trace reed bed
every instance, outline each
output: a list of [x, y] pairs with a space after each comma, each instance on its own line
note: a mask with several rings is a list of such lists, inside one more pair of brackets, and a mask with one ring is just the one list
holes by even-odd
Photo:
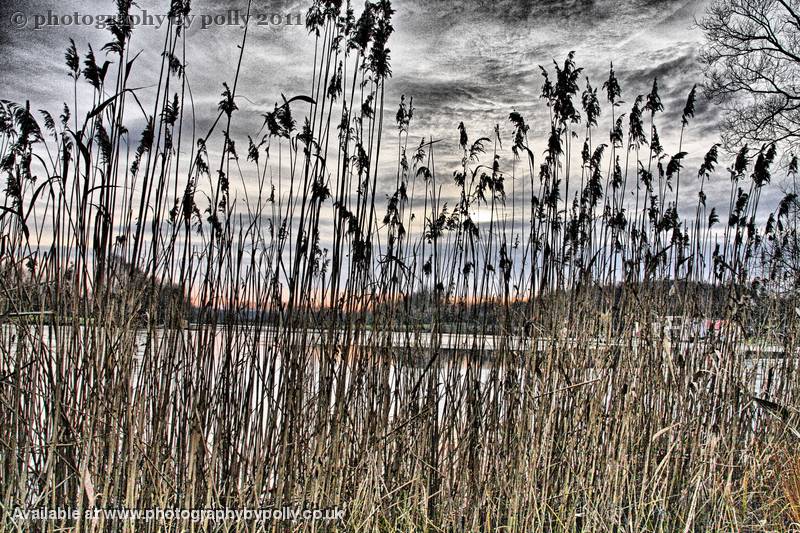
[[[388, 0], [367, 3], [361, 13], [338, 1], [314, 2], [306, 17], [315, 57], [309, 91], [264, 110], [264, 127], [246, 140], [231, 138], [239, 83], [249, 38], [242, 30], [239, 63], [223, 88], [215, 120], [209, 131], [196, 131], [185, 57], [187, 1], [171, 1], [160, 71], [140, 75], [158, 80], [151, 102], [138, 97], [136, 59], [129, 49], [128, 0], [117, 1], [120, 16], [102, 53], [69, 45], [64, 58], [76, 92], [56, 117], [27, 103], [1, 102], [0, 160], [6, 183], [0, 223], [0, 421], [2, 521], [4, 531], [701, 531], [786, 531], [797, 518], [797, 484], [780, 457], [797, 444], [798, 279], [797, 196], [770, 182], [794, 183], [798, 161], [771, 144], [728, 154], [711, 145], [699, 168], [683, 169], [688, 153], [660, 145], [659, 128], [680, 128], [680, 140], [691, 133], [697, 89], [690, 88], [680, 124], [664, 124], [657, 80], [647, 94], [624, 104], [614, 68], [600, 85], [585, 80], [573, 54], [543, 73], [541, 100], [549, 112], [545, 152], [533, 150], [527, 119], [510, 111], [511, 138], [499, 129], [475, 137], [463, 121], [455, 128], [462, 164], [437, 172], [438, 139], [415, 137], [413, 98], [387, 103], [393, 10]], [[16, 508], [281, 508], [346, 508], [344, 521], [211, 522], [82, 520], [19, 521]], [[720, 182], [729, 185], [729, 204], [718, 211], [705, 192]], [[379, 170], [388, 153], [396, 153], [396, 170], [388, 177]], [[90, 109], [77, 109], [79, 94], [93, 97]], [[513, 158], [499, 157], [511, 145]]]

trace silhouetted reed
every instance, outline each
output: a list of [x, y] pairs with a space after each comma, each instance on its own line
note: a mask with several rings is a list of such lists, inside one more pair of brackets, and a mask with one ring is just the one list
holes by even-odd
[[[185, 52], [188, 1], [172, 1], [152, 101], [139, 96], [136, 57], [128, 48], [132, 28], [116, 21], [102, 53], [70, 43], [65, 59], [76, 92], [57, 116], [6, 100], [0, 106], [0, 158], [6, 185], [0, 221], [3, 326], [0, 344], [0, 446], [4, 529], [12, 530], [13, 507], [241, 508], [346, 506], [346, 522], [274, 524], [296, 530], [723, 531], [783, 531], [797, 510], [797, 492], [776, 464], [797, 426], [798, 285], [797, 197], [792, 189], [770, 206], [761, 201], [774, 176], [796, 179], [797, 158], [781, 161], [777, 146], [743, 147], [724, 170], [725, 154], [712, 144], [698, 170], [688, 169], [684, 141], [695, 113], [696, 88], [690, 90], [679, 124], [665, 124], [658, 83], [626, 105], [613, 66], [599, 93], [570, 54], [551, 71], [543, 68], [542, 101], [550, 113], [544, 152], [534, 149], [529, 120], [513, 110], [502, 128], [476, 134], [456, 116], [460, 166], [444, 171], [435, 167], [441, 140], [414, 137], [414, 99], [401, 98], [393, 125], [384, 89], [390, 81], [391, 4], [369, 1], [359, 15], [342, 2], [314, 2], [305, 22], [315, 48], [310, 94], [281, 98], [263, 113], [263, 127], [246, 140], [232, 138], [240, 85], [249, 38], [243, 29], [233, 80], [224, 83], [210, 130], [197, 131], [189, 93]], [[55, 522], [19, 526], [21, 530], [185, 530], [187, 523]], [[730, 180], [728, 211], [714, 207], [706, 193], [711, 182]], [[661, 144], [658, 132], [681, 128], [676, 152]], [[383, 175], [379, 160], [397, 154], [395, 175]], [[92, 94], [92, 108], [78, 109], [78, 93]], [[230, 531], [257, 531], [256, 523], [239, 523]], [[132, 4], [119, 0], [123, 17]]]

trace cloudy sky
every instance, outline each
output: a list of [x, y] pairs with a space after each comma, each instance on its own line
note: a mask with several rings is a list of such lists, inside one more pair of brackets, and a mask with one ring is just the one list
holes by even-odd
[[[546, 107], [539, 97], [542, 81], [539, 64], [553, 71], [553, 60], [562, 61], [571, 49], [594, 87], [601, 87], [612, 61], [622, 86], [622, 112], [627, 112], [638, 94], [648, 94], [654, 77], [658, 78], [665, 113], [659, 117], [661, 139], [668, 153], [676, 153], [681, 111], [690, 88], [704, 79], [696, 58], [703, 34], [693, 23], [703, 15], [706, 0], [555, 0], [535, 1], [395, 0], [395, 32], [390, 43], [393, 76], [388, 85], [386, 119], [391, 125], [400, 95], [413, 96], [416, 110], [410, 136], [441, 139], [438, 168], [459, 161], [457, 124], [463, 120], [471, 138], [491, 136], [495, 123], [500, 125], [502, 135], [510, 140], [512, 128], [507, 116], [512, 109], [523, 113], [531, 127], [535, 152], [540, 156], [548, 126]], [[108, 32], [85, 25], [53, 26], [51, 14], [95, 17], [116, 11], [111, 0], [27, 0], [0, 3], [0, 67], [3, 73], [1, 98], [19, 101], [30, 100], [33, 107], [57, 111], [72, 95], [71, 81], [67, 77], [62, 55], [70, 37], [74, 38], [82, 54], [90, 42], [96, 51], [108, 40]], [[254, 134], [261, 124], [260, 113], [269, 110], [281, 94], [309, 94], [314, 42], [302, 25], [254, 26], [245, 56], [240, 84], [235, 136]], [[202, 29], [200, 17], [225, 15], [230, 10], [244, 10], [246, 3], [241, 0], [194, 0], [191, 10], [196, 17], [188, 34], [189, 80], [200, 127], [214, 116], [222, 83], [233, 79], [241, 31], [236, 25], [212, 24]], [[701, 98], [682, 148], [690, 153], [685, 166], [696, 168], [696, 162], [718, 138], [716, 109]], [[134, 33], [131, 50], [145, 49], [134, 69], [133, 84], [145, 87], [155, 84], [159, 55], [148, 50], [161, 48], [162, 33], [152, 26], [139, 26]], [[256, 15], [303, 16], [308, 3], [255, 1], [252, 8]], [[169, 2], [165, 0], [139, 0], [134, 13], [164, 14]], [[385, 130], [387, 153], [383, 163], [394, 168], [391, 144], [397, 138], [391, 126]], [[604, 106], [599, 125], [606, 130], [610, 127], [609, 107]], [[689, 182], [684, 193], [695, 194]]]

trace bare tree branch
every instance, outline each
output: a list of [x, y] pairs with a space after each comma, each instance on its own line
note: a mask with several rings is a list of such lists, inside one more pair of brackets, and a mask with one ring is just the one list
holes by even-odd
[[791, 148], [800, 145], [800, 0], [713, 0], [699, 26], [704, 30], [707, 42], [699, 57], [706, 68], [705, 92], [708, 97], [722, 106], [725, 112], [723, 141], [728, 148], [746, 143], [763, 143], [780, 139]]

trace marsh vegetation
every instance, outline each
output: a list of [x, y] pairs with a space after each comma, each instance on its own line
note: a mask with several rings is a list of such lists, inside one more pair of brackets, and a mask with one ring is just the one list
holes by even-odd
[[[306, 18], [315, 60], [309, 94], [282, 98], [263, 114], [263, 128], [245, 140], [229, 136], [238, 114], [237, 89], [249, 35], [242, 30], [239, 64], [223, 85], [214, 123], [206, 132], [195, 127], [183, 28], [189, 2], [171, 2], [160, 71], [139, 73], [128, 43], [133, 28], [123, 22], [131, 2], [119, 0], [120, 15], [102, 52], [69, 44], [65, 59], [74, 87], [73, 101], [53, 115], [26, 102], [0, 104], [0, 159], [5, 185], [0, 217], [0, 445], [3, 530], [182, 531], [186, 523], [121, 524], [54, 522], [14, 525], [10, 517], [15, 506], [171, 508], [346, 507], [345, 523], [270, 523], [275, 530], [422, 531], [786, 531], [797, 508], [796, 434], [798, 317], [797, 159], [770, 142], [729, 152], [711, 143], [698, 168], [688, 168], [681, 141], [692, 132], [697, 89], [688, 86], [680, 123], [666, 123], [656, 81], [625, 103], [614, 67], [597, 83], [587, 80], [573, 55], [542, 71], [542, 104], [550, 112], [544, 152], [533, 150], [530, 124], [515, 110], [498, 117], [513, 133], [469, 131], [469, 117], [453, 117], [461, 164], [437, 170], [438, 140], [415, 135], [413, 98], [388, 103], [392, 7], [388, 1], [368, 2], [360, 13], [337, 1], [314, 2]], [[157, 83], [151, 102], [139, 97], [138, 76]], [[725, 206], [709, 205], [709, 185], [727, 190]], [[678, 146], [661, 146], [659, 131], [679, 131]], [[717, 321], [699, 336], [687, 325], [708, 319]], [[90, 109], [77, 109], [78, 93], [93, 95]], [[397, 166], [388, 177], [381, 162], [392, 152]], [[667, 317], [682, 317], [686, 330], [665, 327]], [[256, 524], [237, 523], [229, 531], [256, 531]]]

